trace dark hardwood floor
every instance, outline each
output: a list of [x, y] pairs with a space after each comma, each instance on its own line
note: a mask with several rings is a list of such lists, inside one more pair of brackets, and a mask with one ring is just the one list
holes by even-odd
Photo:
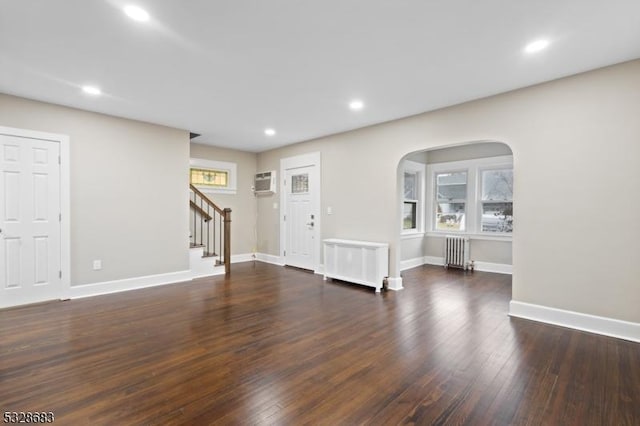
[[4, 411], [52, 411], [61, 425], [195, 424], [310, 424], [343, 425], [357, 424], [584, 425], [640, 425], [640, 344], [507, 317], [511, 291], [510, 276], [476, 272], [472, 274], [426, 266], [403, 272], [406, 290], [375, 295], [371, 289], [335, 282], [323, 282], [321, 276], [261, 263], [234, 264], [231, 278], [219, 277], [113, 295], [0, 310], [0, 408]]

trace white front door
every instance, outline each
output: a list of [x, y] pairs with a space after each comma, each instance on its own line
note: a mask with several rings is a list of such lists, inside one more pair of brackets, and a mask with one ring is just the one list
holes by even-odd
[[307, 269], [314, 270], [315, 245], [315, 229], [317, 218], [317, 210], [313, 204], [313, 191], [315, 187], [313, 182], [314, 166], [286, 169], [285, 181], [286, 191], [286, 214], [285, 219], [286, 233], [285, 264]]
[[12, 306], [62, 298], [61, 262], [60, 181], [60, 143], [52, 141], [0, 134], [0, 307]]

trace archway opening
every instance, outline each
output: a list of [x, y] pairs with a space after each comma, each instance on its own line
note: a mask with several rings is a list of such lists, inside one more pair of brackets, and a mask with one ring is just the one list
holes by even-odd
[[482, 141], [426, 149], [409, 153], [403, 157], [398, 166], [398, 207], [401, 220], [397, 225], [399, 236], [399, 247], [396, 266], [400, 272], [424, 265], [451, 265], [451, 251], [446, 242], [450, 236], [462, 238], [462, 248], [467, 250], [454, 259], [453, 266], [487, 272], [511, 274], [513, 267], [512, 247], [514, 226], [517, 226], [517, 218], [514, 212], [514, 183], [513, 152], [504, 142]]

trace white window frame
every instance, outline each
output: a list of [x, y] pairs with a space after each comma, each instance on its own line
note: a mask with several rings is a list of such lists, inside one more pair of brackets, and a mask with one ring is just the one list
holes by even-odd
[[[426, 165], [424, 164], [404, 159], [402, 169], [402, 189], [403, 193], [402, 200], [402, 211], [404, 211], [404, 201], [416, 201], [416, 228], [409, 229], [405, 229], [401, 222], [402, 236], [406, 237], [419, 236], [424, 235], [425, 225], [425, 191], [426, 187], [425, 183], [426, 171]], [[414, 174], [416, 175], [416, 191], [418, 198], [415, 200], [405, 200], [404, 195], [404, 179], [405, 173]]]
[[[512, 241], [512, 233], [481, 232], [482, 193], [481, 170], [513, 169], [513, 157], [509, 155], [494, 157], [430, 164], [426, 168], [426, 185], [427, 191], [425, 211], [425, 229], [428, 236], [443, 236], [449, 234], [465, 235], [475, 239]], [[437, 230], [435, 226], [436, 186], [435, 174], [467, 171], [467, 198], [465, 204], [465, 231]]]
[[[433, 192], [431, 201], [432, 203], [431, 208], [433, 209], [432, 213], [431, 222], [429, 222], [429, 229], [435, 232], [445, 233], [447, 234], [452, 233], [463, 234], [467, 232], [469, 228], [469, 219], [474, 216], [470, 216], [469, 195], [470, 181], [468, 168], [456, 168], [454, 169], [448, 169], [440, 171], [435, 171], [432, 176], [433, 184]], [[450, 230], [435, 230], [435, 221], [436, 215], [435, 210], [435, 206], [437, 202], [437, 180], [434, 178], [439, 174], [448, 174], [450, 173], [466, 173], [466, 190], [467, 194], [465, 199], [453, 199], [448, 202], [453, 203], [459, 203], [463, 202], [465, 205], [464, 215], [465, 213], [465, 230], [460, 231]]]
[[512, 162], [509, 166], [508, 164], [503, 164], [495, 166], [490, 166], [478, 167], [477, 172], [477, 178], [478, 182], [477, 187], [477, 196], [476, 196], [478, 212], [475, 218], [476, 222], [476, 228], [479, 234], [485, 235], [504, 236], [508, 236], [513, 233], [499, 232], [482, 231], [482, 215], [484, 203], [497, 203], [501, 202], [513, 204], [513, 192], [510, 199], [506, 200], [483, 200], [482, 195], [483, 190], [482, 183], [482, 172], [487, 171], [509, 170], [513, 170]]
[[204, 193], [232, 194], [236, 194], [237, 190], [237, 163], [195, 158], [190, 158], [190, 168], [197, 168], [218, 171], [223, 171], [227, 172], [228, 179], [226, 187], [216, 187], [199, 185], [195, 185], [197, 189]]

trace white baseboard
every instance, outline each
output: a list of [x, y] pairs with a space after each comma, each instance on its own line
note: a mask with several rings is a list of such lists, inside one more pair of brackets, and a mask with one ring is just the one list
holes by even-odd
[[387, 280], [387, 289], [389, 290], [398, 291], [403, 289], [403, 281], [402, 277], [388, 277]]
[[239, 254], [231, 255], [231, 264], [244, 262], [257, 260], [255, 254], [253, 253], [245, 253], [243, 254]]
[[444, 259], [443, 257], [431, 256], [425, 256], [424, 259], [424, 264], [440, 266], [444, 266]]
[[324, 264], [320, 264], [314, 272], [315, 274], [324, 275]]
[[482, 272], [490, 272], [494, 273], [507, 274], [512, 275], [512, 265], [486, 262], [478, 261], [474, 261], [475, 269]]
[[278, 256], [271, 255], [262, 253], [256, 253], [256, 259], [259, 261], [276, 265], [280, 266], [284, 266], [284, 263], [282, 259]]
[[400, 270], [402, 271], [416, 267], [421, 266], [426, 263], [424, 259], [424, 257], [420, 257], [416, 258], [403, 260], [400, 263]]
[[108, 281], [81, 285], [71, 286], [69, 292], [69, 297], [73, 299], [114, 293], [176, 283], [190, 281], [192, 280], [192, 274], [191, 270], [187, 270], [168, 273], [131, 278], [119, 280]]
[[[475, 269], [476, 271], [485, 272], [499, 273], [504, 274], [512, 274], [512, 265], [495, 263], [479, 261], [474, 261]], [[442, 266], [444, 265], [444, 257], [428, 256], [423, 257], [423, 264]], [[413, 261], [414, 259], [410, 259]]]
[[604, 317], [570, 311], [538, 305], [515, 301], [510, 301], [509, 316], [516, 317], [556, 325], [569, 328], [603, 335], [618, 338], [635, 342], [640, 342], [640, 323], [635, 323]]
[[219, 265], [217, 266], [209, 267], [206, 272], [193, 270], [190, 272], [192, 273], [191, 278], [193, 279], [209, 277], [213, 276], [224, 275], [225, 273], [225, 269], [224, 265]]

